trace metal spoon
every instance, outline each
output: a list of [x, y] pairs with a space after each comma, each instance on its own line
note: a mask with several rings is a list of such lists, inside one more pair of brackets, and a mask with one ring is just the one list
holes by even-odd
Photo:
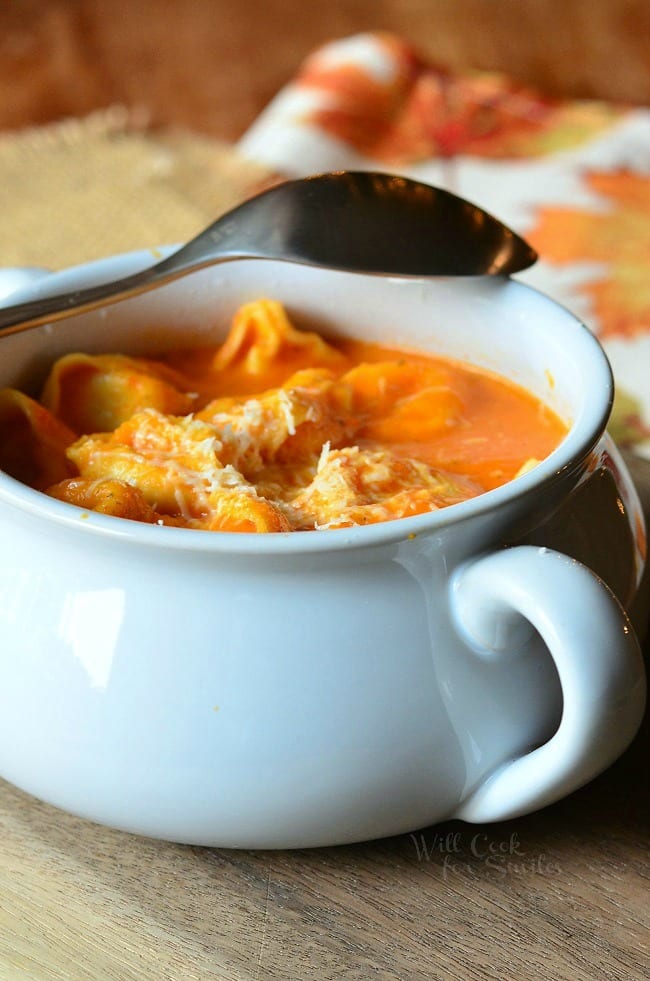
[[268, 189], [227, 213], [179, 250], [150, 268], [116, 281], [55, 296], [38, 299], [0, 310], [0, 332], [11, 333], [54, 321], [143, 292], [205, 266], [234, 259], [273, 259], [357, 272], [405, 276], [448, 276], [505, 275], [523, 270], [536, 262], [536, 252], [520, 237], [483, 210], [445, 190], [397, 176], [378, 173], [342, 171], [286, 182]]

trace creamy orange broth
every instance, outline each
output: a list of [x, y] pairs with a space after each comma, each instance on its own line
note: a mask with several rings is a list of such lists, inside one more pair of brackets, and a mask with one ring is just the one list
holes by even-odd
[[312, 332], [296, 330], [279, 303], [263, 299], [240, 308], [223, 345], [174, 351], [157, 360], [111, 355], [68, 354], [53, 365], [39, 402], [11, 389], [0, 392], [0, 467], [50, 495], [80, 507], [145, 522], [219, 531], [257, 532], [311, 530], [375, 523], [434, 510], [466, 499], [503, 484], [548, 455], [566, 434], [566, 426], [545, 404], [507, 380], [468, 365], [411, 351], [353, 340], [329, 341]]

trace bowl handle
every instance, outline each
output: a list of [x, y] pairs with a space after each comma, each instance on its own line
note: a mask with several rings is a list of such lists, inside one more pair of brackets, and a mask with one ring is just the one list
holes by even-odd
[[555, 663], [564, 697], [560, 726], [548, 742], [526, 754], [500, 766], [462, 804], [454, 816], [472, 822], [494, 821], [513, 818], [548, 805], [583, 785], [612, 763], [632, 740], [640, 724], [645, 706], [645, 675], [638, 641], [624, 611], [607, 586], [583, 565], [553, 550], [521, 545], [473, 560], [460, 568], [452, 580], [452, 612], [459, 629], [478, 656], [493, 656], [517, 649], [533, 627], [539, 632]]

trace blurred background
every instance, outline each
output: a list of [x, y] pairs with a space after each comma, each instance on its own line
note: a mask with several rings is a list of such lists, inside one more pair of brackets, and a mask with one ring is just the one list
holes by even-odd
[[365, 30], [388, 30], [415, 44], [425, 56], [444, 67], [502, 70], [551, 94], [650, 103], [650, 3], [646, 0], [329, 0], [323, 3], [306, 0], [2, 0], [0, 7], [0, 129], [13, 129], [86, 113], [115, 103], [141, 111], [143, 120], [156, 125], [176, 125], [229, 141], [239, 137], [277, 90], [291, 77], [307, 54], [326, 41]]

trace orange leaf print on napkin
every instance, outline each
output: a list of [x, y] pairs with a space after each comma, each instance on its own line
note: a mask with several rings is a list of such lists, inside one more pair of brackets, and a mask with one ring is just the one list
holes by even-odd
[[607, 173], [590, 173], [584, 176], [590, 188], [604, 197], [611, 207], [605, 212], [587, 211], [562, 207], [550, 207], [541, 210], [539, 224], [526, 236], [542, 258], [552, 263], [563, 264], [591, 261], [607, 263], [607, 268], [603, 278], [582, 285], [580, 289], [590, 297], [598, 320], [597, 333], [602, 338], [618, 336], [632, 338], [650, 330], [650, 177], [623, 171]]
[[411, 46], [390, 35], [375, 34], [364, 36], [365, 44], [383, 61], [384, 70], [376, 73], [361, 59], [341, 57], [342, 46], [335, 42], [317, 51], [305, 63], [296, 80], [298, 87], [327, 95], [324, 104], [309, 111], [303, 120], [376, 160], [396, 164], [435, 158], [450, 158], [458, 154], [498, 159], [534, 157], [580, 145], [618, 120], [624, 110], [599, 102], [563, 102], [546, 98], [500, 74], [480, 72], [457, 75], [421, 58]]

